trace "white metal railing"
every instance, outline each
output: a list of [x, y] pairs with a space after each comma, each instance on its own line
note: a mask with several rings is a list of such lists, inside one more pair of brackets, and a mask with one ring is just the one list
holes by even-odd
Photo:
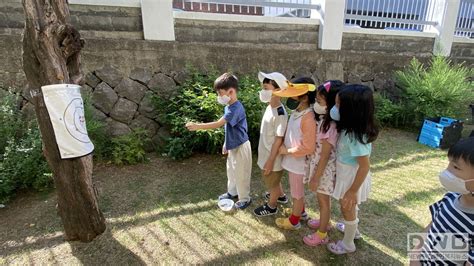
[[312, 5], [311, 0], [173, 0], [173, 6], [176, 10], [201, 12], [220, 13], [250, 15], [270, 16], [291, 17], [310, 17], [311, 10], [319, 10], [321, 5], [313, 4]]
[[68, 3], [74, 5], [90, 5], [109, 6], [132, 7], [140, 7], [141, 5], [140, 0], [69, 0]]
[[[435, 39], [434, 47], [444, 47], [441, 53], [449, 56], [453, 40], [453, 35], [458, 36], [454, 40], [458, 42], [473, 42], [474, 6], [474, 0], [324, 0], [175, 0], [69, 0], [69, 4], [84, 5], [94, 5], [136, 7], [141, 8], [142, 15], [144, 36], [146, 40], [175, 41], [174, 18], [235, 21], [309, 24], [320, 25], [318, 46], [322, 49], [339, 50], [341, 46], [343, 32], [383, 34], [391, 35], [431, 37]], [[280, 19], [281, 16], [298, 17], [310, 17], [311, 19], [288, 18]], [[255, 15], [257, 16], [227, 16], [227, 14]], [[213, 16], [203, 12], [221, 13]], [[380, 30], [368, 30], [362, 28], [375, 28]], [[398, 31], [386, 31], [386, 29], [398, 29]], [[197, 12], [180, 12], [182, 11], [199, 11]], [[455, 23], [455, 32], [452, 30]], [[360, 27], [352, 27], [347, 25], [352, 25]], [[468, 40], [462, 37], [472, 38]]]
[[346, 6], [345, 23], [348, 25], [359, 26], [363, 28], [393, 29], [402, 30], [408, 30], [423, 31], [428, 27], [435, 26], [438, 24], [434, 17], [436, 10], [439, 1], [435, 0], [355, 0], [346, 0]]
[[474, 0], [461, 0], [460, 6], [459, 10], [456, 24], [455, 35], [461, 37], [465, 37], [474, 38], [474, 4]]

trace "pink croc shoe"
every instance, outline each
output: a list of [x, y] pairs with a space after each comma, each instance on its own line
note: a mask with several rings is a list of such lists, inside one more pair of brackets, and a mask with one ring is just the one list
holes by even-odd
[[[319, 228], [320, 226], [320, 220], [318, 219], [309, 219], [307, 223], [308, 227], [312, 228], [310, 229], [315, 229], [315, 230]], [[332, 225], [330, 223], [325, 230], [330, 231], [332, 229]]]
[[311, 246], [315, 246], [327, 244], [329, 241], [329, 237], [326, 236], [324, 239], [321, 239], [317, 233], [314, 233], [303, 237], [303, 241], [306, 245]]

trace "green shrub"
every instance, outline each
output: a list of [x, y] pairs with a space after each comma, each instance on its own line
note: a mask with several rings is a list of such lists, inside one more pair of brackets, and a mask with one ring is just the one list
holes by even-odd
[[[36, 190], [42, 190], [52, 186], [53, 182], [52, 175], [42, 152], [42, 143], [40, 133], [36, 121], [27, 121], [17, 108], [18, 96], [9, 92], [6, 96], [0, 98], [0, 203], [6, 202], [10, 197], [14, 195], [16, 190], [26, 188], [32, 188]], [[115, 138], [111, 138], [107, 136], [104, 123], [93, 118], [91, 106], [90, 98], [87, 94], [84, 98], [85, 113], [87, 124], [88, 133], [95, 147], [94, 153], [96, 158], [101, 161], [111, 160], [114, 164], [134, 164], [146, 161], [144, 145], [149, 140], [143, 130], [138, 130], [122, 137]]]
[[473, 83], [469, 79], [474, 73], [471, 69], [465, 67], [459, 64], [453, 64], [447, 58], [439, 56], [434, 56], [431, 61], [430, 66], [426, 67], [414, 58], [408, 67], [402, 71], [396, 71], [395, 76], [396, 85], [403, 89], [404, 94], [401, 101], [404, 120], [407, 126], [421, 126], [423, 120], [427, 117], [447, 116], [456, 118], [462, 116], [468, 105], [473, 100], [474, 94]]
[[144, 148], [145, 144], [150, 141], [144, 130], [139, 129], [126, 135], [115, 138], [110, 138], [106, 132], [106, 126], [104, 122], [95, 119], [93, 115], [91, 100], [89, 95], [84, 95], [84, 109], [87, 125], [88, 134], [94, 145], [94, 157], [99, 161], [110, 161], [115, 164], [119, 165], [128, 164], [136, 164], [147, 160]]
[[13, 180], [16, 188], [25, 188], [32, 187], [37, 190], [41, 190], [48, 187], [52, 184], [52, 180], [48, 166], [42, 152], [42, 142], [40, 136], [39, 129], [34, 127], [28, 130], [24, 137], [17, 142], [10, 141], [5, 150], [1, 164], [1, 180], [9, 178]]
[[0, 137], [1, 141], [0, 154], [0, 202], [5, 202], [13, 195], [17, 189], [32, 187], [37, 190], [41, 190], [48, 187], [52, 186], [53, 181], [47, 164], [42, 153], [42, 144], [38, 127], [34, 121], [26, 121], [16, 105], [18, 99], [16, 95], [10, 93], [0, 99]]
[[132, 132], [132, 133], [112, 139], [112, 145], [113, 143], [112, 152], [112, 159], [113, 163], [118, 165], [129, 164], [135, 164], [147, 161], [146, 153], [144, 147], [144, 143], [148, 140], [146, 132], [143, 130], [136, 130]]
[[19, 139], [25, 132], [25, 121], [22, 120], [20, 111], [17, 107], [16, 104], [18, 101], [19, 96], [16, 95], [11, 92], [7, 92], [6, 95], [1, 97], [0, 104], [0, 154], [3, 154], [7, 145], [8, 141], [15, 141]]
[[258, 94], [261, 89], [261, 85], [257, 78], [253, 77], [245, 76], [240, 79], [240, 85], [243, 89], [238, 96], [245, 108], [247, 118], [249, 138], [255, 150], [258, 148], [258, 144], [260, 133], [260, 127], [263, 113], [267, 105], [261, 102]]
[[384, 95], [379, 93], [374, 93], [375, 109], [375, 115], [377, 120], [381, 126], [387, 126], [398, 127], [404, 124], [404, 115], [403, 106], [399, 103], [395, 103]]
[[105, 123], [94, 118], [92, 109], [92, 105], [90, 95], [84, 95], [84, 111], [86, 122], [88, 135], [94, 145], [94, 156], [97, 160], [102, 161], [109, 160], [112, 156], [112, 146], [113, 144], [111, 139], [106, 133]]
[[[223, 128], [205, 131], [190, 132], [185, 128], [185, 124], [190, 121], [203, 122], [209, 122], [217, 120], [224, 114], [224, 108], [217, 103], [217, 95], [213, 88], [214, 80], [218, 77], [217, 73], [205, 75], [194, 72], [188, 80], [183, 85], [179, 87], [177, 95], [169, 99], [154, 98], [155, 105], [160, 115], [161, 120], [170, 128], [171, 137], [168, 141], [165, 151], [168, 155], [174, 159], [180, 159], [188, 157], [194, 152], [217, 153], [221, 151], [224, 140], [224, 132]], [[265, 105], [260, 102], [258, 96], [258, 92], [260, 89], [259, 83], [255, 78], [247, 77], [239, 77], [240, 88], [238, 97], [246, 109], [249, 137], [255, 149], [258, 142], [261, 116]]]

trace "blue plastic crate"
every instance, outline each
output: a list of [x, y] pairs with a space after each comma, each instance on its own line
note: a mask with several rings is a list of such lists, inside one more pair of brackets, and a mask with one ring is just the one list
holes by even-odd
[[421, 136], [423, 137], [420, 137], [418, 142], [425, 145], [435, 148], [438, 148], [440, 144], [440, 141], [435, 140], [430, 138], [425, 137]]
[[442, 138], [442, 134], [445, 126], [442, 124], [437, 123], [429, 120], [425, 120], [421, 131], [422, 136], [424, 134], [428, 136], [428, 137], [431, 136], [435, 137]]
[[443, 117], [441, 117], [440, 120], [439, 124], [443, 125], [444, 126], [451, 126], [453, 123], [459, 121], [451, 118]]
[[446, 131], [445, 129], [453, 127], [453, 125], [461, 122], [455, 119], [444, 117], [436, 119], [437, 122], [426, 119], [424, 122], [418, 138], [418, 142], [425, 145], [435, 148], [440, 148], [440, 146], [443, 142], [443, 138]]

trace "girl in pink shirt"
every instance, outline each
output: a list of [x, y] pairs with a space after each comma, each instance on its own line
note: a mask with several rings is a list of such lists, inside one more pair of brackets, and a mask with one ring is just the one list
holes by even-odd
[[318, 229], [315, 233], [308, 235], [303, 238], [304, 243], [310, 246], [317, 246], [323, 244], [327, 244], [329, 240], [327, 233], [330, 227], [329, 223], [331, 210], [330, 206], [331, 200], [330, 198], [334, 190], [336, 175], [336, 145], [338, 134], [336, 124], [329, 115], [329, 111], [335, 104], [336, 96], [344, 82], [337, 80], [328, 81], [318, 87], [317, 92], [316, 101], [313, 108], [317, 116], [317, 133], [316, 150], [312, 155], [307, 157], [306, 164], [305, 179], [305, 183], [309, 182], [310, 190], [316, 193], [316, 197], [320, 210], [320, 219], [309, 219], [308, 226], [313, 229]]

